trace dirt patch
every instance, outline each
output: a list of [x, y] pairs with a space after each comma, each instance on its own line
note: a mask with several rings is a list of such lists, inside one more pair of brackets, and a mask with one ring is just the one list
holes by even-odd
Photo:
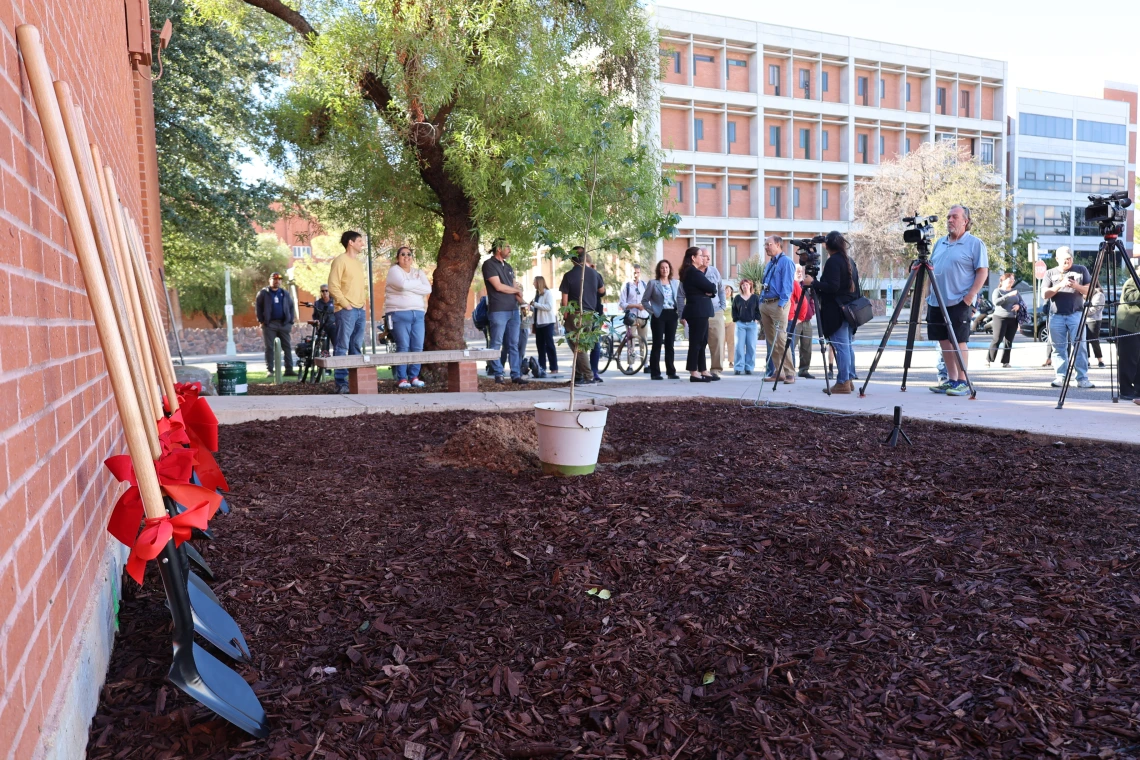
[[464, 468], [476, 467], [497, 472], [517, 473], [526, 469], [539, 467], [537, 428], [532, 414], [519, 415], [499, 415], [474, 418], [449, 437], [445, 444], [430, 456], [433, 462], [446, 466]]
[[[277, 385], [269, 383], [249, 384], [249, 395], [267, 396], [278, 395], [317, 395], [336, 394], [335, 382], [327, 381], [320, 384], [288, 382]], [[522, 385], [512, 383], [498, 384], [492, 378], [479, 375], [478, 380], [478, 392], [535, 391], [569, 387], [569, 381], [532, 381]], [[401, 390], [397, 388], [398, 381], [391, 379], [379, 379], [378, 384], [378, 394], [410, 394], [448, 391], [446, 379], [426, 380], [424, 388], [418, 389]]]
[[[232, 514], [214, 519], [215, 540], [201, 547], [220, 579], [213, 588], [245, 633], [255, 661], [237, 669], [259, 695], [271, 719], [272, 736], [256, 742], [183, 696], [164, 680], [171, 659], [170, 620], [153, 564], [142, 589], [127, 580], [118, 636], [87, 749], [90, 760], [291, 758], [298, 760], [394, 760], [424, 749], [423, 760], [477, 760], [511, 757], [714, 759], [922, 760], [1135, 757], [1140, 743], [1140, 598], [1140, 449], [1119, 445], [1069, 442], [907, 421], [914, 447], [882, 446], [891, 422], [694, 401], [657, 405], [618, 405], [610, 410], [605, 439], [624, 465], [574, 479], [429, 464], [423, 452], [442, 447], [475, 418], [469, 413], [291, 419], [222, 427], [219, 458], [231, 485]], [[501, 415], [523, 425], [531, 414]]]

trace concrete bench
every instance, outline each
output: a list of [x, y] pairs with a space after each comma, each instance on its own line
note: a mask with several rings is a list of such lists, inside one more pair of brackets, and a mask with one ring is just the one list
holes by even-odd
[[484, 349], [463, 349], [353, 355], [317, 358], [314, 364], [327, 370], [345, 369], [349, 371], [349, 391], [353, 394], [374, 394], [378, 392], [376, 368], [380, 366], [389, 366], [411, 364], [448, 364], [448, 392], [478, 392], [477, 362], [497, 359], [501, 354], [500, 350]]

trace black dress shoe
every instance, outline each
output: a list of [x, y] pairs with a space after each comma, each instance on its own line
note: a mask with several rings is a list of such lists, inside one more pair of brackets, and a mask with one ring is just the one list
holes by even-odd
[[800, 372], [798, 375], [799, 377], [807, 379], [815, 379], [813, 375], [812, 375], [808, 372], [804, 371], [806, 372]]
[[689, 381], [695, 383], [701, 383], [708, 382], [708, 378], [701, 376], [690, 376]]
[[678, 374], [673, 373], [671, 374], [667, 374], [667, 378], [670, 379], [675, 380], [679, 380], [680, 378]]
[[707, 382], [718, 381], [722, 378], [719, 375], [715, 373], [705, 377]]
[[661, 375], [652, 375], [651, 373], [651, 380], [662, 380], [665, 378]]

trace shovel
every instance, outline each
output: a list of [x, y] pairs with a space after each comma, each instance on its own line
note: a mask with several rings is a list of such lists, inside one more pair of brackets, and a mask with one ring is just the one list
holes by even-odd
[[145, 513], [156, 543], [146, 547], [141, 540], [131, 552], [144, 559], [143, 551], [163, 545], [157, 557], [174, 623], [173, 651], [174, 660], [168, 676], [175, 685], [225, 719], [258, 738], [269, 735], [267, 717], [255, 694], [245, 680], [196, 644], [188, 588], [173, 535], [166, 538], [171, 527], [163, 506], [161, 492], [148, 441], [147, 428], [129, 372], [127, 356], [110, 301], [111, 295], [101, 269], [95, 239], [75, 165], [38, 30], [32, 25], [19, 25], [16, 34], [50, 158], [104, 354], [105, 363], [120, 414]]

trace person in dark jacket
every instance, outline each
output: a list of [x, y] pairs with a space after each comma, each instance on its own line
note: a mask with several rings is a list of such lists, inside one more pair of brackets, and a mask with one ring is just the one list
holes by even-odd
[[732, 317], [735, 333], [734, 373], [751, 375], [755, 365], [756, 346], [758, 338], [758, 327], [760, 299], [753, 291], [753, 281], [746, 278], [740, 281], [741, 293], [732, 299]]
[[714, 316], [713, 299], [717, 294], [717, 287], [703, 274], [710, 262], [709, 254], [703, 249], [698, 247], [691, 247], [686, 250], [680, 270], [680, 282], [685, 294], [685, 305], [681, 317], [689, 326], [689, 345], [686, 363], [686, 368], [690, 373], [690, 382], [710, 382], [717, 378], [707, 371], [705, 352], [708, 341], [709, 320]]
[[265, 357], [268, 372], [272, 374], [274, 370], [274, 339], [280, 339], [284, 358], [286, 376], [295, 376], [292, 361], [292, 353], [290, 339], [291, 331], [295, 316], [295, 309], [289, 292], [281, 287], [282, 274], [275, 272], [270, 276], [270, 285], [259, 292], [256, 299], [255, 312], [258, 320], [262, 327]]
[[858, 270], [848, 253], [847, 241], [837, 230], [827, 234], [824, 245], [829, 255], [818, 281], [808, 275], [804, 277], [804, 286], [815, 287], [820, 296], [820, 319], [824, 335], [830, 340], [836, 356], [838, 374], [836, 384], [830, 388], [831, 393], [852, 393], [854, 389], [855, 365], [852, 339], [856, 329], [843, 316], [842, 307], [858, 298], [860, 294]]
[[999, 347], [1004, 341], [1001, 363], [1002, 368], [1009, 368], [1012, 345], [1019, 326], [1018, 312], [1025, 307], [1020, 294], [1016, 287], [1016, 273], [1006, 272], [1001, 275], [998, 286], [991, 295], [994, 308], [992, 322], [993, 336], [987, 355], [987, 368], [997, 359]]

